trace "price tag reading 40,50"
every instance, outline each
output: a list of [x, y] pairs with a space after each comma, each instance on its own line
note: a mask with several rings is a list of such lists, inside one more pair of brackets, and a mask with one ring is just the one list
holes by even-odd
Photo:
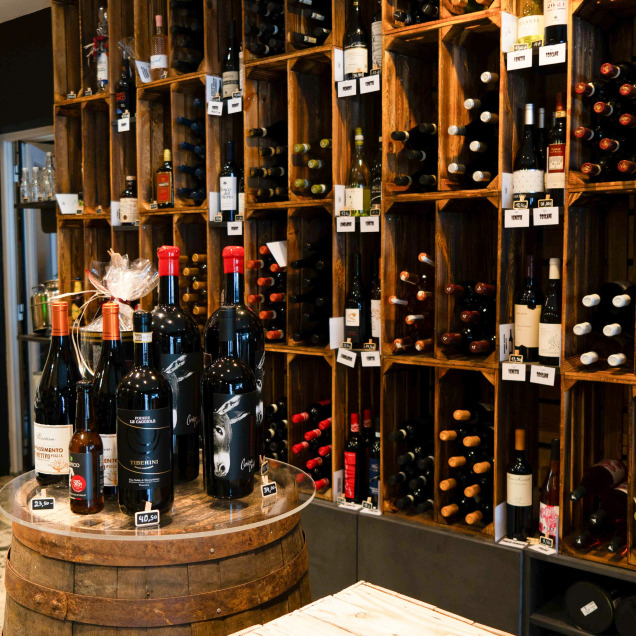
[[155, 525], [158, 525], [160, 521], [160, 515], [159, 510], [151, 510], [147, 511], [140, 511], [135, 513], [135, 527], [143, 527]]

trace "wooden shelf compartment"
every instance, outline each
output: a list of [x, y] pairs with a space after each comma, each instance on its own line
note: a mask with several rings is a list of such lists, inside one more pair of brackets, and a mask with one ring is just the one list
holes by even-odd
[[[173, 228], [173, 219], [172, 215], [165, 215], [145, 214], [140, 217], [139, 232], [139, 239], [140, 243], [139, 254], [140, 258], [146, 258], [157, 266], [158, 262], [157, 249], [164, 245], [171, 245], [174, 239]], [[140, 304], [142, 309], [149, 310], [153, 308], [157, 302], [157, 287], [153, 292], [142, 299]]]
[[[99, 93], [97, 82], [97, 59], [93, 56], [88, 57], [88, 54], [91, 49], [86, 47], [93, 44], [98, 24], [98, 11], [101, 6], [107, 9], [107, 3], [102, 0], [79, 0], [79, 30], [80, 64], [81, 78], [80, 89], [85, 93], [89, 88], [94, 96]], [[107, 86], [104, 92], [109, 93], [113, 92], [113, 87]], [[108, 11], [108, 20], [110, 29], [110, 15]], [[109, 57], [109, 78], [110, 76], [110, 64], [111, 62]], [[109, 44], [113, 41], [109, 40]]]
[[[108, 5], [109, 51], [109, 76], [110, 92], [116, 94], [116, 84], [120, 80], [122, 67], [123, 49], [119, 43], [124, 39], [127, 43], [134, 40], [134, 3], [127, 0], [109, 0]], [[133, 80], [136, 79], [135, 63], [134, 60], [130, 60], [131, 73]]]
[[[381, 380], [382, 411], [381, 428], [381, 477], [382, 511], [386, 514], [391, 514], [426, 524], [433, 524], [434, 510], [419, 514], [413, 509], [399, 510], [395, 504], [396, 500], [408, 492], [404, 484], [393, 485], [389, 484], [389, 478], [400, 471], [401, 467], [397, 464], [397, 456], [407, 451], [406, 441], [392, 442], [389, 438], [390, 434], [403, 426], [409, 418], [430, 418], [430, 430], [421, 430], [422, 441], [434, 445], [435, 383], [435, 367], [417, 366], [406, 364], [397, 364], [397, 360], [389, 360], [385, 358], [383, 362]], [[436, 481], [433, 485], [433, 498], [437, 498], [439, 490]]]
[[[385, 210], [382, 221], [382, 237], [381, 284], [383, 300], [381, 307], [381, 325], [382, 355], [394, 357], [403, 357], [401, 353], [394, 355], [393, 343], [396, 338], [410, 336], [415, 340], [422, 338], [432, 338], [436, 341], [435, 331], [419, 336], [417, 330], [405, 323], [406, 316], [412, 313], [411, 309], [389, 304], [388, 299], [392, 296], [413, 298], [419, 287], [400, 280], [400, 272], [405, 271], [426, 276], [428, 290], [433, 292], [433, 299], [422, 302], [415, 300], [416, 313], [430, 312], [434, 321], [436, 284], [434, 267], [419, 262], [418, 255], [423, 252], [428, 254], [434, 261], [436, 248], [435, 235], [435, 202], [407, 203], [399, 202], [389, 206], [385, 203]], [[408, 356], [429, 359], [434, 357], [434, 349], [418, 354], [412, 348]]]
[[[344, 8], [342, 0], [328, 0], [314, 7], [296, 3], [285, 3], [285, 30], [286, 52], [291, 54], [306, 51], [317, 46], [324, 46], [341, 45], [342, 37], [339, 32], [343, 27], [342, 23], [344, 19]], [[312, 37], [315, 27], [323, 27], [332, 31], [321, 44], [306, 47], [295, 44], [292, 39], [292, 32], [301, 33]], [[316, 20], [309, 17], [305, 17], [300, 14], [301, 7], [315, 9], [317, 13], [325, 16], [325, 20]], [[339, 39], [335, 38], [340, 35]]]
[[[84, 249], [84, 258], [85, 268], [94, 269], [94, 263], [106, 263], [110, 261], [108, 250], [111, 249], [112, 243], [111, 227], [109, 221], [105, 218], [101, 219], [92, 219], [84, 221], [83, 241]], [[97, 301], [93, 301], [87, 308], [85, 316], [85, 323], [89, 323], [94, 317], [98, 309], [99, 305]], [[93, 288], [84, 269], [81, 278], [83, 285], [83, 289], [89, 290]], [[83, 295], [84, 300], [88, 300], [89, 295]]]
[[[287, 358], [286, 354], [267, 351], [265, 355], [264, 364], [264, 370], [262, 392], [263, 403], [264, 407], [277, 402], [282, 399], [287, 399]], [[264, 422], [264, 430], [268, 429], [268, 420], [265, 415]], [[271, 456], [271, 451], [269, 451], [266, 444], [265, 453], [266, 456]], [[288, 424], [291, 419], [291, 414], [288, 410], [287, 418]], [[291, 453], [288, 442], [287, 453], [288, 458]]]
[[80, 29], [79, 4], [52, 2], [51, 8], [53, 47], [54, 98], [55, 104], [64, 100], [70, 92], [78, 93], [81, 88], [81, 74], [82, 56], [79, 39]]
[[634, 544], [634, 488], [633, 481], [634, 459], [634, 386], [625, 386], [621, 384], [566, 380], [562, 386], [562, 458], [561, 479], [562, 495], [560, 524], [561, 528], [560, 552], [582, 559], [624, 567], [636, 568], [636, 562], [628, 563], [628, 553], [611, 554], [606, 548], [607, 541], [613, 537], [611, 532], [601, 537], [600, 543], [587, 549], [576, 549], [573, 539], [587, 527], [587, 519], [599, 506], [599, 497], [587, 496], [577, 502], [570, 501], [569, 494], [578, 484], [585, 469], [602, 460], [610, 459], [623, 461], [627, 472], [625, 480], [628, 484], [627, 533], [627, 545], [630, 549]]
[[84, 252], [84, 229], [82, 219], [71, 219], [58, 222], [57, 240], [58, 254], [58, 272], [60, 293], [72, 293], [72, 281], [77, 278], [84, 280], [84, 270], [87, 263]]
[[56, 191], [64, 193], [78, 193], [83, 190], [82, 177], [82, 140], [81, 109], [76, 106], [54, 106], [54, 125], [56, 168]]
[[110, 208], [111, 190], [109, 174], [110, 170], [110, 136], [111, 132], [109, 104], [104, 101], [85, 102], [81, 107], [82, 149], [82, 162], [84, 205], [85, 212], [92, 213], [100, 209], [107, 213]]
[[126, 186], [125, 180], [127, 176], [137, 176], [137, 155], [136, 146], [137, 136], [136, 117], [130, 122], [130, 131], [118, 132], [116, 125], [111, 124], [117, 120], [116, 104], [115, 100], [110, 100], [110, 107], [111, 128], [110, 135], [110, 182], [111, 200], [118, 201]]
[[134, 226], [121, 225], [112, 227], [112, 249], [119, 254], [128, 256], [130, 263], [140, 257], [139, 256], [140, 243], [139, 228]]
[[204, 2], [205, 20], [204, 36], [205, 40], [205, 49], [206, 73], [221, 76], [223, 65], [228, 50], [230, 35], [230, 23], [234, 19], [236, 30], [236, 42], [237, 48], [242, 40], [242, 0], [225, 0], [221, 2]]
[[[386, 97], [386, 107], [383, 111], [382, 137], [383, 143], [382, 179], [384, 186], [384, 195], [400, 197], [414, 194], [407, 187], [394, 185], [393, 180], [398, 175], [410, 175], [428, 166], [428, 173], [433, 174], [437, 180], [437, 185], [432, 190], [437, 192], [439, 184], [438, 153], [438, 143], [441, 139], [441, 130], [435, 135], [431, 135], [427, 146], [392, 140], [391, 133], [397, 130], [408, 130], [422, 123], [439, 124], [438, 112], [439, 56], [438, 31], [428, 33], [429, 37], [405, 41], [395, 37], [389, 42], [383, 56], [382, 90]], [[405, 154], [412, 148], [425, 151], [427, 156], [424, 162], [410, 161]]]

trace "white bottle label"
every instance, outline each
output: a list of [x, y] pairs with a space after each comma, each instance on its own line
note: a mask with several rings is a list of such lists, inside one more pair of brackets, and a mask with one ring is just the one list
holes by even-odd
[[544, 15], [532, 15], [519, 18], [517, 25], [517, 37], [519, 41], [525, 38], [529, 38], [533, 40], [543, 40], [544, 34]]
[[372, 337], [380, 339], [381, 327], [381, 300], [371, 300], [371, 331]]
[[100, 434], [103, 446], [104, 476], [104, 486], [111, 487], [117, 486], [117, 438], [116, 434]]
[[547, 149], [547, 172], [545, 176], [545, 181], [546, 189], [565, 189], [565, 144], [550, 144]]
[[519, 507], [526, 507], [532, 505], [532, 475], [519, 475], [507, 473], [507, 504]]
[[45, 425], [35, 422], [34, 427], [34, 442], [35, 469], [36, 473], [55, 475], [69, 475], [69, 446], [72, 435], [72, 425]]
[[360, 310], [355, 308], [345, 308], [345, 326], [357, 327], [360, 326]]
[[372, 23], [371, 28], [371, 46], [372, 68], [382, 68], [382, 54], [383, 50], [382, 43], [382, 21], [377, 21]]
[[164, 54], [160, 54], [158, 55], [152, 55], [150, 58], [150, 69], [163, 69], [168, 67], [168, 56]]
[[138, 202], [138, 198], [122, 198], [120, 201], [120, 218], [122, 223], [134, 223], [139, 221]]
[[345, 207], [353, 211], [358, 211], [364, 209], [364, 188], [346, 188], [345, 193]]
[[545, 324], [541, 323], [539, 326], [539, 355], [545, 357], [559, 358], [561, 353], [561, 324]]
[[239, 193], [238, 196], [238, 211], [239, 215], [244, 215], [245, 205], [245, 193]]
[[108, 56], [106, 52], [98, 53], [97, 60], [97, 81], [100, 87], [105, 87], [108, 83]]
[[231, 98], [233, 95], [233, 93], [239, 90], [239, 71], [227, 71], [222, 74], [222, 88], [223, 98]]
[[514, 342], [516, 347], [521, 346], [532, 348], [537, 348], [539, 345], [539, 324], [542, 306], [537, 305], [533, 310], [526, 305], [521, 305], [515, 304], [514, 308], [515, 330]]
[[544, 7], [544, 21], [545, 27], [560, 25], [567, 25], [567, 10], [568, 0], [545, 0]]
[[368, 71], [368, 50], [366, 46], [356, 46], [352, 48], [345, 49], [344, 54], [344, 69], [345, 75], [352, 74], [366, 74]]
[[542, 170], [527, 170], [518, 170], [513, 172], [513, 194], [540, 193], [545, 192], [545, 172]]
[[222, 211], [237, 210], [237, 177], [220, 177], [220, 208]]

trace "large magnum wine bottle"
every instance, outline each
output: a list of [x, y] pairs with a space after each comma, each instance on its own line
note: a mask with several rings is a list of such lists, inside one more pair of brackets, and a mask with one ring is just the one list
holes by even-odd
[[515, 455], [507, 470], [507, 536], [513, 539], [524, 540], [532, 534], [532, 514], [533, 510], [532, 487], [532, 468], [527, 459], [525, 451], [526, 445], [526, 431], [522, 429], [515, 429]]
[[237, 337], [236, 319], [238, 309], [234, 306], [222, 306], [218, 311], [218, 357], [206, 370], [202, 379], [204, 448], [204, 474], [206, 491], [210, 495], [225, 499], [241, 498], [250, 494], [254, 486], [254, 473], [258, 460], [256, 449], [256, 419], [260, 398], [255, 375], [249, 365], [240, 358], [236, 345]]
[[134, 363], [132, 370], [122, 379], [117, 390], [118, 497], [120, 509], [126, 514], [132, 515], [136, 512], [145, 510], [147, 501], [151, 503], [153, 510], [165, 512], [170, 510], [174, 499], [172, 459], [172, 437], [173, 426], [172, 395], [170, 383], [154, 365], [152, 346], [152, 313], [144, 311], [135, 311], [133, 320]]
[[192, 314], [180, 307], [178, 299], [179, 285], [179, 248], [174, 246], [163, 246], [158, 249], [159, 267], [159, 292], [158, 305], [152, 310], [153, 351], [155, 363], [170, 384], [172, 392], [173, 457], [175, 480], [190, 481], [196, 479], [199, 474], [200, 379], [202, 371], [202, 356], [200, 332]]
[[55, 301], [51, 303], [52, 315], [52, 333], [49, 351], [36, 394], [35, 405], [34, 440], [35, 472], [38, 483], [45, 487], [57, 484], [67, 485], [69, 472], [68, 450], [75, 422], [76, 398], [76, 382], [80, 380], [80, 373], [71, 345], [68, 320], [68, 305], [66, 301]]
[[99, 361], [93, 382], [92, 396], [98, 432], [102, 440], [104, 456], [104, 494], [107, 499], [115, 499], [117, 495], [117, 424], [116, 393], [118, 385], [127, 372], [120, 336], [119, 313], [119, 305], [115, 302], [109, 302], [102, 305], [103, 326], [102, 345]]

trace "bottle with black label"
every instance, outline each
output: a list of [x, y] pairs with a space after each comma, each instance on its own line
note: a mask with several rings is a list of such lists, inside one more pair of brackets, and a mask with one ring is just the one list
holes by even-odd
[[133, 515], [137, 512], [146, 510], [146, 504], [150, 502], [152, 510], [158, 510], [162, 513], [170, 511], [174, 498], [174, 484], [172, 464], [172, 434], [173, 428], [172, 395], [170, 383], [154, 365], [152, 345], [152, 313], [145, 311], [135, 311], [133, 319], [134, 364], [132, 370], [122, 379], [117, 390], [117, 430], [119, 507], [126, 514]]
[[237, 335], [236, 323], [237, 311], [236, 306], [221, 306], [218, 311], [218, 357], [205, 371], [202, 382], [202, 406], [204, 449], [204, 477], [206, 493], [224, 499], [233, 499], [248, 496], [254, 489], [254, 475], [258, 460], [256, 449], [256, 421], [260, 398], [255, 375], [250, 366], [240, 359], [236, 345]]
[[363, 343], [367, 340], [368, 332], [369, 313], [370, 305], [361, 276], [361, 257], [360, 253], [354, 253], [354, 269], [350, 287], [346, 297], [345, 308], [345, 339], [349, 339], [354, 347], [362, 347]]
[[190, 312], [180, 307], [178, 299], [179, 285], [179, 248], [175, 246], [163, 246], [158, 249], [159, 269], [159, 290], [158, 303], [152, 312], [153, 352], [156, 365], [170, 384], [172, 392], [173, 462], [175, 481], [189, 481], [196, 479], [199, 474], [200, 379], [203, 365], [200, 332], [195, 320]]
[[68, 448], [69, 458], [69, 486], [70, 508], [73, 513], [80, 514], [92, 514], [100, 512], [104, 506], [104, 461], [102, 440], [97, 430], [97, 426], [92, 407], [92, 392], [93, 384], [89, 381], [79, 381], [76, 385], [77, 399], [75, 429]]

